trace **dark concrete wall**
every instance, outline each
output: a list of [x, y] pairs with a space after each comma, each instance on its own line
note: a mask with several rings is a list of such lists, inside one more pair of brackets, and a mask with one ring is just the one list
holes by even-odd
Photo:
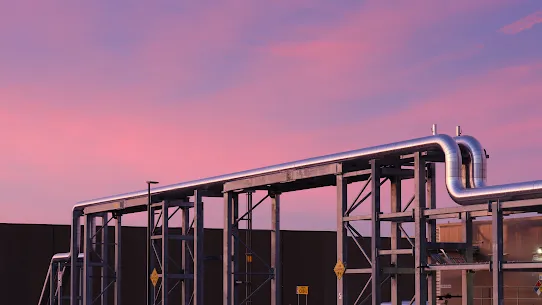
[[[53, 225], [0, 224], [0, 242], [2, 246], [0, 253], [0, 305], [23, 305], [36, 304], [39, 298], [51, 256], [56, 253], [69, 251], [69, 227]], [[282, 261], [283, 305], [297, 304], [297, 297], [295, 291], [297, 285], [309, 285], [309, 305], [327, 305], [335, 303], [336, 291], [336, 279], [333, 269], [336, 262], [336, 236], [334, 232], [316, 232], [282, 231]], [[123, 304], [137, 305], [145, 303], [146, 266], [145, 243], [146, 228], [136, 227], [123, 227], [122, 238], [123, 247], [122, 258], [122, 269], [123, 281], [122, 288]], [[205, 262], [205, 305], [222, 304], [222, 260]], [[204, 249], [206, 256], [222, 255], [222, 230], [206, 229]], [[266, 231], [253, 231], [253, 249], [268, 263], [270, 256], [270, 233]], [[368, 275], [348, 275], [349, 303], [353, 303], [369, 277]], [[366, 268], [370, 266], [352, 240], [349, 244], [349, 268]], [[412, 276], [400, 276], [401, 298], [409, 301], [413, 294], [414, 288]], [[269, 283], [253, 297], [253, 304], [263, 305], [269, 304], [270, 292]], [[265, 271], [265, 266], [254, 257], [253, 272]], [[412, 267], [412, 256], [401, 256], [400, 264]], [[383, 286], [383, 301], [389, 301], [389, 280]], [[370, 256], [370, 238], [361, 242]], [[389, 246], [389, 239], [383, 239], [383, 247]], [[262, 281], [254, 276], [254, 286]], [[241, 256], [241, 271], [244, 267], [244, 256]], [[383, 261], [383, 266], [389, 265], [389, 259]], [[410, 246], [404, 239], [404, 247]], [[245, 253], [245, 248], [240, 248], [241, 253]], [[180, 295], [177, 288], [174, 295]], [[239, 295], [244, 296], [244, 288]], [[176, 250], [172, 255], [181, 251]]]

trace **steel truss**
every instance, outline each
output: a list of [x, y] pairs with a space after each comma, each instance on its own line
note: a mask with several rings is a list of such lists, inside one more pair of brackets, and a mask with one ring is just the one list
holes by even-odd
[[[442, 296], [437, 295], [436, 272], [450, 270], [462, 270], [462, 304], [469, 305], [473, 304], [473, 272], [477, 270], [488, 270], [492, 272], [494, 289], [492, 298], [494, 305], [503, 305], [503, 272], [508, 271], [529, 271], [542, 270], [542, 262], [506, 262], [503, 257], [503, 217], [506, 210], [512, 213], [532, 212], [534, 207], [538, 205], [531, 202], [503, 202], [495, 201], [484, 204], [446, 208], [436, 208], [436, 195], [435, 162], [428, 160], [426, 153], [414, 153], [401, 159], [413, 158], [413, 164], [405, 163], [382, 162], [378, 160], [370, 160], [371, 172], [353, 203], [347, 201], [347, 186], [350, 182], [352, 174], [338, 174], [336, 183], [337, 191], [337, 259], [343, 263], [346, 268], [344, 276], [337, 280], [337, 305], [364, 304], [370, 297], [361, 298], [370, 285], [371, 289], [370, 295], [373, 305], [381, 303], [381, 287], [389, 278], [391, 286], [391, 301], [393, 305], [401, 304], [398, 294], [398, 274], [414, 274], [415, 290], [410, 304], [435, 304]], [[473, 263], [473, 218], [491, 215], [493, 228], [492, 240], [494, 253], [491, 262], [481, 263]], [[436, 229], [436, 219], [457, 218], [462, 219], [463, 230], [463, 243], [445, 243], [437, 242]], [[465, 263], [449, 264], [439, 264], [428, 256], [429, 251], [436, 249], [459, 249], [463, 250]], [[356, 245], [371, 267], [362, 269], [348, 265], [347, 250], [346, 246], [349, 239], [347, 232], [351, 234]], [[371, 221], [371, 250], [364, 249], [357, 240], [362, 235], [349, 223], [360, 220]], [[352, 274], [370, 274], [370, 278], [360, 291], [351, 296], [346, 289], [346, 283]], [[388, 180], [391, 186], [391, 213], [381, 214], [380, 188]], [[401, 180], [414, 178], [414, 194], [403, 209], [401, 201]], [[383, 221], [391, 222], [391, 249], [382, 249], [380, 242], [380, 228]], [[371, 215], [352, 215], [356, 208], [371, 197]], [[413, 170], [414, 177], [382, 174], [391, 167]], [[415, 266], [398, 266], [397, 255], [414, 255]], [[415, 236], [410, 237], [401, 225], [406, 222], [415, 222]], [[391, 266], [382, 266], [379, 259], [386, 254], [391, 256]], [[405, 237], [409, 241], [411, 248], [399, 249], [399, 239]], [[370, 191], [362, 197], [363, 192], [370, 186]], [[412, 204], [412, 210], [407, 210]]]
[[[183, 200], [172, 201], [168, 200], [152, 204], [150, 209], [151, 217], [151, 259], [149, 268], [151, 281], [148, 286], [149, 304], [156, 305], [160, 304], [164, 305], [180, 303], [171, 299], [170, 295], [172, 291], [178, 287], [181, 289], [181, 304], [185, 305], [192, 304], [203, 304], [203, 295], [197, 291], [202, 289], [202, 264], [203, 228], [202, 195], [197, 190], [194, 195], [194, 202]], [[176, 234], [171, 226], [171, 219], [178, 211], [182, 217], [180, 234]], [[181, 257], [172, 257], [170, 243], [171, 239], [181, 241]], [[190, 210], [196, 207], [192, 221], [190, 223]], [[199, 273], [194, 272], [195, 268]]]
[[[224, 240], [223, 267], [224, 271], [223, 275], [224, 295], [223, 304], [233, 305], [250, 304], [253, 295], [262, 289], [269, 281], [271, 292], [271, 305], [281, 304], [281, 277], [280, 273], [281, 269], [280, 252], [280, 192], [269, 191], [267, 195], [254, 205], [252, 203], [252, 197], [253, 191], [246, 191], [247, 199], [247, 211], [243, 215], [239, 217], [239, 196], [242, 192], [230, 191], [224, 192], [224, 213], [225, 219]], [[270, 263], [266, 262], [262, 257], [253, 251], [251, 243], [252, 215], [254, 209], [264, 202], [268, 198], [270, 198], [271, 204], [271, 259]], [[246, 262], [245, 272], [240, 272], [239, 255], [240, 243], [245, 248]], [[258, 260], [266, 266], [268, 270], [267, 272], [253, 272], [251, 266], [254, 259]], [[243, 242], [239, 234], [240, 224], [241, 221], [247, 221], [247, 242]], [[252, 287], [252, 276], [261, 276], [265, 277], [264, 281], [257, 287]], [[242, 277], [245, 276], [245, 281], [246, 293], [244, 298], [240, 298], [239, 291], [240, 286], [243, 282]]]
[[[271, 305], [282, 305], [280, 242], [280, 195], [286, 192], [329, 186], [337, 187], [337, 305], [363, 304], [359, 290], [351, 293], [345, 288], [352, 274], [368, 274], [371, 278], [361, 290], [370, 289], [372, 305], [380, 304], [382, 300], [381, 286], [389, 282], [392, 291], [391, 300], [393, 305], [399, 305], [398, 274], [414, 275], [415, 289], [410, 303], [422, 304], [436, 304], [436, 273], [449, 270], [462, 270], [462, 304], [473, 304], [472, 287], [472, 272], [476, 270], [489, 270], [493, 276], [493, 305], [503, 304], [503, 271], [542, 271], [542, 262], [506, 262], [503, 257], [503, 216], [510, 213], [542, 212], [542, 206], [536, 201], [516, 201], [502, 202], [488, 195], [495, 194], [511, 200], [542, 197], [542, 187], [536, 183], [536, 189], [525, 191], [530, 182], [515, 184], [500, 193], [494, 189], [481, 197], [491, 202], [446, 208], [436, 208], [436, 185], [435, 164], [445, 162], [472, 161], [469, 156], [459, 156], [453, 137], [442, 135], [349, 152], [163, 187], [159, 190], [146, 193], [142, 191], [84, 202], [74, 207], [73, 215], [70, 256], [72, 269], [70, 287], [72, 305], [107, 304], [112, 291], [114, 304], [120, 305], [120, 288], [121, 216], [128, 213], [148, 211], [152, 245], [147, 269], [156, 271], [156, 275], [147, 274], [149, 286], [148, 304], [168, 304], [170, 291], [180, 284], [183, 294], [182, 304], [203, 305], [203, 197], [220, 197], [224, 199], [223, 281], [224, 305], [236, 305], [243, 303], [238, 292], [244, 281], [247, 288], [246, 299], [263, 288], [251, 286], [253, 271], [248, 260], [261, 258], [251, 250], [250, 234], [245, 241], [247, 261], [244, 278], [239, 266], [239, 246], [244, 242], [239, 238], [240, 220], [247, 220], [248, 232], [252, 227], [252, 212], [260, 203], [252, 205], [252, 191], [266, 191], [271, 201], [271, 256], [268, 271], [260, 275], [266, 276], [271, 288]], [[472, 220], [482, 216], [492, 216], [492, 262], [475, 263], [473, 259]], [[460, 218], [464, 226], [464, 241], [460, 243], [443, 243], [436, 240], [436, 219]], [[346, 246], [350, 233], [361, 253], [369, 262], [370, 268], [359, 268], [349, 265]], [[464, 263], [443, 263], [429, 254], [436, 249], [462, 249]], [[371, 224], [371, 249], [363, 249], [357, 240], [362, 235], [349, 223], [368, 220]], [[391, 183], [391, 213], [382, 213], [381, 186], [385, 183]], [[381, 222], [391, 222], [391, 249], [383, 249], [381, 245]], [[170, 209], [179, 209], [183, 215], [181, 235], [171, 230]], [[404, 206], [401, 200], [403, 191], [402, 180], [414, 179], [413, 196]], [[365, 181], [365, 185], [354, 202], [348, 202], [348, 184]], [[169, 241], [173, 239], [182, 240], [182, 254], [171, 258]], [[239, 195], [247, 193], [248, 214], [239, 217]], [[371, 213], [367, 215], [354, 215], [355, 210], [371, 197]], [[109, 221], [116, 220], [114, 250], [109, 249]], [[398, 255], [410, 255], [414, 257], [414, 266], [398, 265]], [[415, 235], [411, 238], [403, 228], [403, 223], [414, 223]], [[469, 167], [463, 165], [463, 187], [469, 186]], [[448, 190], [462, 193], [463, 189], [447, 180]], [[411, 248], [401, 248], [398, 241], [404, 237], [410, 242]], [[101, 278], [101, 291], [93, 291], [93, 280]], [[193, 209], [193, 231], [188, 224], [189, 209]], [[390, 255], [390, 266], [385, 266], [382, 258]], [[101, 218], [104, 226], [96, 228], [96, 218]], [[81, 235], [81, 217], [84, 230]], [[152, 283], [158, 277], [156, 288]], [[369, 187], [370, 193], [362, 194]], [[80, 253], [84, 258], [79, 262]]]
[[[121, 292], [120, 294], [121, 276], [120, 272], [121, 264], [121, 217], [118, 213], [102, 212], [94, 214], [86, 214], [82, 216], [83, 220], [83, 247], [82, 251], [83, 255], [81, 283], [81, 293], [79, 299], [83, 305], [101, 304], [106, 305], [112, 300], [115, 305], [121, 304]], [[77, 304], [74, 300], [73, 287], [79, 287], [77, 282], [79, 269], [72, 269], [72, 300], [71, 304]], [[114, 242], [111, 244], [111, 229], [110, 222], [114, 222]], [[100, 279], [100, 289], [96, 292], [94, 282], [96, 279]], [[102, 225], [98, 229], [95, 222], [98, 218], [102, 220]]]
[[[171, 302], [170, 294], [175, 288], [181, 289], [182, 301], [177, 301], [173, 303], [186, 305], [190, 304], [197, 305], [203, 304], [203, 198], [206, 192], [197, 190], [193, 192], [193, 201], [189, 203], [188, 198], [180, 200], [153, 198], [149, 211], [152, 220], [150, 224], [151, 240], [149, 270], [157, 272], [148, 275], [148, 304], [157, 305], [167, 305]], [[122, 304], [120, 291], [121, 277], [121, 218], [123, 214], [141, 212], [145, 211], [146, 206], [141, 205], [135, 207], [116, 202], [97, 207], [90, 207], [79, 214], [75, 215], [72, 226], [72, 244], [78, 245], [72, 248], [70, 256], [82, 255], [82, 271], [75, 270], [71, 275], [71, 304], [93, 305], [95, 304], [108, 305], [111, 297], [115, 305]], [[182, 249], [180, 257], [172, 257], [170, 244], [171, 240], [180, 240], [182, 244]], [[170, 220], [178, 212], [182, 217], [180, 235]], [[114, 249], [109, 249], [110, 229], [108, 223], [115, 221], [114, 244]], [[93, 291], [95, 278], [101, 278], [101, 291]], [[83, 244], [77, 242], [82, 235], [79, 231], [81, 218], [83, 218]], [[101, 218], [104, 225], [96, 229], [96, 218]], [[193, 210], [191, 224], [189, 218], [189, 210]], [[77, 288], [81, 286], [81, 294]]]
[[[64, 286], [64, 281], [71, 268], [71, 263], [69, 253], [60, 253], [53, 256], [49, 265], [44, 285], [37, 305], [59, 305], [66, 304], [65, 300], [69, 300], [70, 296], [65, 293]], [[83, 256], [81, 253], [78, 258], [78, 265], [75, 267], [81, 270], [82, 266]]]

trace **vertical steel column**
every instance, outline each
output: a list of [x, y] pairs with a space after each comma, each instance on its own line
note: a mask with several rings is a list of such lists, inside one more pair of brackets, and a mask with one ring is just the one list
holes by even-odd
[[[341, 174], [336, 175], [337, 203], [337, 261], [341, 260], [346, 267], [347, 265], [347, 248], [348, 236], [346, 227], [347, 223], [344, 223], [344, 217], [348, 209], [347, 192], [347, 180], [342, 176], [342, 167], [340, 170]], [[337, 305], [346, 305], [348, 301], [347, 296], [347, 285], [344, 274], [341, 278], [337, 278]]]
[[245, 242], [246, 246], [245, 257], [245, 270], [246, 274], [245, 279], [245, 299], [247, 305], [252, 305], [251, 293], [252, 295], [252, 275], [251, 277], [252, 269], [252, 220], [253, 198], [253, 191], [247, 191], [247, 213], [246, 218], [247, 222], [246, 237]]
[[[189, 234], [189, 227], [190, 223], [189, 216], [189, 207], [181, 207], [182, 218], [182, 222], [181, 227], [183, 238], [181, 244], [182, 270], [185, 275], [193, 274], [191, 269], [192, 261], [191, 263], [192, 258], [190, 256], [188, 247], [189, 245], [187, 238]], [[192, 290], [190, 286], [191, 282], [186, 278], [181, 281], [181, 293], [182, 305], [189, 305], [192, 294]], [[197, 191], [195, 191], [194, 202], [194, 207], [198, 204]], [[194, 242], [197, 243], [197, 242], [194, 238]], [[196, 260], [194, 256], [194, 262]]]
[[239, 303], [239, 287], [238, 283], [239, 273], [239, 237], [240, 239], [239, 230], [239, 220], [238, 222], [239, 214], [239, 194], [234, 192], [233, 196], [232, 215], [233, 219], [232, 234], [230, 237], [232, 241], [232, 257], [233, 265], [231, 277], [232, 278], [233, 294], [233, 304], [238, 305]]
[[147, 241], [146, 249], [147, 253], [146, 254], [147, 263], [146, 274], [147, 300], [146, 305], [150, 305], [154, 304], [154, 298], [155, 300], [154, 292], [154, 288], [150, 279], [150, 276], [153, 269], [153, 258], [152, 260], [153, 252], [153, 242], [151, 238], [153, 233], [154, 223], [154, 212], [152, 208], [151, 200], [151, 196], [148, 194], [147, 213], [147, 230], [146, 243]]
[[492, 225], [492, 267], [493, 289], [493, 293], [492, 297], [493, 301], [493, 305], [503, 305], [503, 284], [504, 286], [502, 264], [503, 260], [503, 214], [500, 202], [496, 201], [491, 203]]
[[[436, 167], [434, 163], [428, 163], [427, 166], [427, 173], [426, 171], [427, 180], [426, 184], [427, 188], [427, 192], [426, 205], [427, 209], [436, 209]], [[436, 275], [436, 271], [431, 271], [427, 274], [428, 286], [428, 297], [429, 305], [436, 305], [437, 299]], [[431, 220], [427, 220], [428, 228], [428, 233], [427, 237], [429, 242], [437, 242], [436, 233], [436, 218]]]
[[280, 229], [280, 194], [276, 193], [270, 193], [271, 201], [271, 210], [272, 214], [271, 216], [272, 220], [271, 227], [271, 267], [273, 270], [273, 277], [271, 281], [271, 305], [282, 305], [281, 272], [282, 263], [281, 265], [280, 244], [281, 244]]
[[416, 204], [414, 208], [415, 232], [415, 300], [417, 305], [426, 305], [427, 299], [427, 278], [425, 272], [425, 268], [427, 264], [427, 258], [426, 243], [427, 239], [426, 232], [426, 219], [424, 215], [424, 211], [426, 206], [425, 169], [425, 161], [420, 152], [416, 152], [414, 155], [414, 168], [415, 196]]
[[381, 246], [380, 221], [379, 217], [380, 213], [380, 165], [378, 160], [370, 160], [371, 168], [371, 175], [372, 179], [371, 182], [372, 206], [371, 221], [372, 225], [371, 248], [372, 256], [371, 254], [372, 274], [372, 305], [380, 305], [381, 301], [381, 275], [379, 253]]
[[49, 304], [54, 304], [55, 296], [55, 281], [57, 272], [56, 269], [56, 264], [55, 262], [51, 262], [49, 269], [50, 269], [49, 284]]
[[193, 290], [194, 298], [193, 305], [204, 305], [204, 246], [204, 217], [202, 195], [200, 191], [194, 191], [194, 254], [194, 272]]
[[[391, 178], [391, 213], [402, 212], [401, 203], [401, 179], [398, 175]], [[398, 222], [394, 221], [391, 224], [391, 250], [396, 250], [400, 248], [399, 242], [401, 237], [401, 231]], [[401, 305], [401, 300], [399, 299], [398, 286], [398, 279], [399, 275], [395, 274], [390, 278], [391, 284], [391, 305]], [[391, 254], [391, 265], [398, 268], [398, 254]]]
[[62, 287], [63, 285], [62, 280], [63, 272], [59, 273], [58, 274], [58, 270], [62, 270], [62, 268], [66, 266], [67, 262], [61, 263], [63, 262], [58, 262], [57, 268], [57, 275], [60, 275], [60, 278], [57, 277], [57, 305], [62, 305], [63, 301], [63, 291]]
[[[466, 248], [465, 257], [467, 263], [473, 263], [473, 222], [469, 212], [465, 212], [461, 214], [463, 222], [463, 240], [466, 244]], [[473, 297], [473, 274], [471, 270], [462, 270], [462, 305], [473, 305], [474, 300]]]
[[162, 283], [161, 290], [162, 300], [161, 305], [168, 305], [169, 285], [169, 258], [168, 260], [169, 252], [169, 201], [164, 199], [162, 207], [162, 251], [161, 260], [162, 268], [161, 277]]
[[233, 295], [232, 290], [233, 286], [232, 279], [232, 258], [233, 247], [231, 238], [233, 229], [233, 192], [229, 191], [224, 193], [224, 218], [223, 241], [223, 305], [233, 305]]
[[149, 223], [148, 225], [147, 232], [149, 237], [148, 240], [149, 244], [148, 245], [147, 268], [148, 270], [146, 278], [147, 284], [147, 289], [148, 299], [149, 305], [155, 305], [157, 297], [156, 294], [156, 289], [153, 285], [150, 277], [152, 272], [156, 267], [160, 265], [158, 261], [158, 256], [156, 248], [156, 244], [152, 238], [155, 233], [155, 210], [149, 202], [148, 211], [148, 219]]
[[93, 290], [92, 292], [93, 284], [93, 270], [92, 263], [91, 265], [93, 254], [92, 256], [93, 242], [92, 240], [95, 233], [95, 217], [92, 215], [84, 215], [84, 247], [83, 270], [83, 285], [82, 283], [83, 290], [82, 297], [83, 301], [83, 305], [91, 305], [93, 300]]
[[115, 272], [114, 295], [114, 305], [121, 305], [121, 289], [122, 285], [121, 276], [121, 235], [122, 224], [121, 220], [121, 216], [119, 213], [116, 217], [115, 228]]
[[102, 252], [101, 281], [101, 305], [108, 305], [108, 295], [109, 297], [108, 289], [108, 285], [110, 281], [109, 276], [109, 235], [108, 216], [107, 212], [102, 215], [102, 229], [101, 233], [102, 243]]
[[80, 280], [81, 272], [78, 261], [78, 257], [80, 248], [80, 241], [81, 231], [80, 220], [81, 212], [74, 210], [72, 215], [71, 234], [71, 242], [70, 257], [71, 261], [70, 284], [70, 304], [73, 305], [81, 304], [80, 293]]

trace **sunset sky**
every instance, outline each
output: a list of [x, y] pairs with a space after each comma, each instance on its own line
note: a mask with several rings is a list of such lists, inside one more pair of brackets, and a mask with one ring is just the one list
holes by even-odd
[[[0, 133], [3, 145], [0, 154], [1, 222], [69, 224], [72, 205], [82, 201], [146, 188], [145, 180], [156, 180], [164, 185], [326, 154], [430, 135], [432, 123], [438, 124], [438, 132], [454, 135], [456, 125], [480, 140], [489, 154], [488, 185], [542, 179], [542, 0], [366, 1], [167, 1], [163, 2], [129, 1], [5, 1], [0, 4]], [[333, 187], [283, 195], [282, 224], [283, 229], [335, 230], [335, 195]], [[206, 227], [222, 227], [222, 200], [210, 200], [205, 206]], [[453, 206], [444, 186], [442, 166], [438, 168], [438, 206]], [[268, 228], [269, 204], [259, 210], [255, 227]], [[144, 214], [131, 217], [128, 224], [143, 224]]]

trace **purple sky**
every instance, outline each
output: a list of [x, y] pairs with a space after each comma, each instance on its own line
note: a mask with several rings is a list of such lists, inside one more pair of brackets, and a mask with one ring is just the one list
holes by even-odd
[[[79, 201], [143, 189], [147, 179], [159, 180], [163, 185], [330, 153], [430, 135], [432, 123], [436, 123], [440, 133], [454, 134], [455, 125], [461, 125], [465, 133], [477, 137], [490, 154], [488, 184], [541, 179], [542, 81], [542, 4], [541, 0], [295, 1], [163, 1], [159, 4], [133, 1], [95, 1], [76, 4], [68, 1], [37, 2], [11, 1], [0, 4], [0, 134], [4, 144], [0, 154], [1, 222], [44, 223], [69, 223], [71, 207]], [[335, 196], [333, 187], [283, 195], [283, 229], [334, 230]], [[206, 227], [222, 227], [222, 200], [209, 200], [206, 206]], [[444, 187], [442, 166], [438, 168], [439, 206], [453, 205]], [[268, 204], [258, 212], [256, 227], [268, 228]], [[142, 215], [129, 218], [128, 224], [141, 224]]]

